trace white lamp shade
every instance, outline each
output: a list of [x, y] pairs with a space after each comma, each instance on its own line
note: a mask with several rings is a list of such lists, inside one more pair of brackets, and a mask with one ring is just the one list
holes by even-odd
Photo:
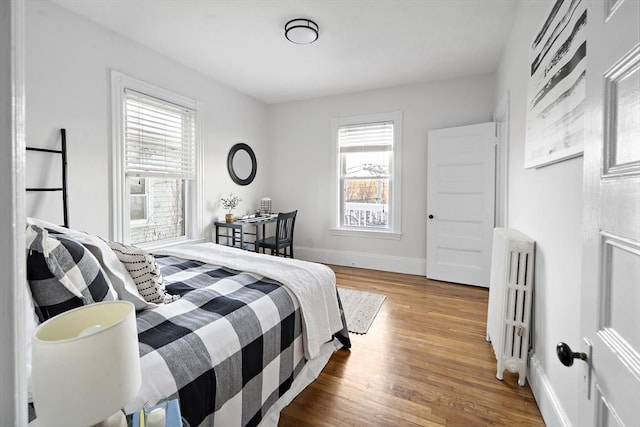
[[141, 374], [134, 305], [125, 301], [111, 301], [84, 306], [61, 314], [41, 324], [33, 334], [33, 395], [36, 414], [40, 426], [85, 427], [102, 421], [118, 411], [135, 396], [141, 385]]

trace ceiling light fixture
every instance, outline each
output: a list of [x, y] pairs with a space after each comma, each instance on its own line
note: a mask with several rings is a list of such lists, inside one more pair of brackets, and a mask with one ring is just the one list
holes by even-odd
[[302, 18], [299, 18], [288, 21], [285, 25], [285, 35], [288, 40], [296, 44], [309, 44], [314, 42], [318, 39], [319, 33], [319, 27], [314, 21]]

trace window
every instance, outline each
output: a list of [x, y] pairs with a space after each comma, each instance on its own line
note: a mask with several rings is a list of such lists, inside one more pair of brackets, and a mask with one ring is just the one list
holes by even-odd
[[339, 234], [355, 232], [364, 235], [392, 238], [400, 238], [400, 154], [401, 112], [335, 119], [333, 123], [334, 133], [337, 149], [336, 170], [335, 225], [333, 231]]
[[147, 192], [147, 180], [143, 178], [128, 177], [128, 182], [130, 198], [130, 220], [132, 223], [145, 224], [149, 217], [149, 198]]
[[114, 71], [112, 77], [114, 109], [115, 161], [114, 174], [115, 240], [146, 246], [171, 243], [175, 241], [195, 238], [201, 228], [201, 190], [201, 174], [198, 160], [200, 151], [198, 134], [197, 114], [199, 106], [197, 102], [136, 80]]

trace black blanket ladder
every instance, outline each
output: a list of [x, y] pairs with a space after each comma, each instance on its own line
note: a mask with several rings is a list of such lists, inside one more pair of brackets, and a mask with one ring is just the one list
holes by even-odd
[[66, 134], [66, 129], [60, 129], [61, 143], [61, 150], [57, 150], [31, 147], [26, 147], [26, 151], [32, 151], [43, 152], [61, 155], [62, 169], [62, 187], [36, 187], [26, 188], [26, 191], [31, 192], [39, 191], [50, 192], [52, 191], [61, 192], [62, 196], [63, 208], [64, 227], [68, 228], [69, 224], [68, 217], [68, 205], [67, 182], [67, 167]]

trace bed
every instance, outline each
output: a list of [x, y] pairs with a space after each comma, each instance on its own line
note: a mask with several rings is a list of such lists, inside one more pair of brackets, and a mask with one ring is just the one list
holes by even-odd
[[[333, 272], [325, 265], [252, 253], [212, 243], [182, 245], [154, 253], [153, 260], [160, 270], [165, 291], [175, 300], [169, 303], [154, 303], [143, 299], [130, 272], [107, 242], [95, 236], [29, 218], [27, 227], [48, 234], [48, 239], [81, 245], [99, 265], [114, 292], [104, 292], [106, 298], [126, 299], [136, 305], [142, 379], [142, 386], [137, 396], [124, 407], [126, 413], [138, 412], [147, 400], [178, 396], [182, 414], [191, 426], [277, 426], [280, 411], [317, 376], [335, 351], [350, 344]], [[78, 292], [82, 295], [92, 295], [95, 280], [87, 280], [87, 289]], [[31, 272], [29, 284], [35, 300], [39, 292], [32, 284], [34, 276]], [[40, 311], [42, 302], [35, 301], [35, 313]]]

